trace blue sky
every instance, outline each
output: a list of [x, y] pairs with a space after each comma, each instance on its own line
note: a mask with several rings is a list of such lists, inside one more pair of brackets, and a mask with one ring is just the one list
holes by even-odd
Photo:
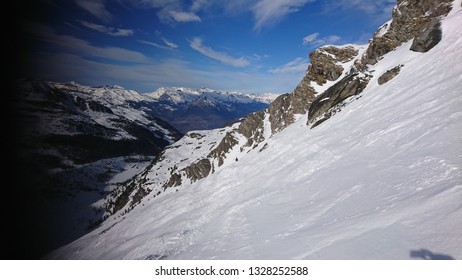
[[391, 9], [396, 4], [394, 0], [190, 0], [39, 0], [41, 10], [23, 21], [29, 41], [28, 55], [29, 63], [26, 76], [64, 82], [72, 80], [87, 85], [117, 85], [147, 93], [163, 86], [181, 86], [193, 88], [206, 87], [222, 90], [233, 90], [256, 93], [271, 92], [283, 93], [292, 91], [304, 75], [309, 63], [308, 54], [319, 46], [326, 44], [366, 43], [376, 29], [391, 17]]

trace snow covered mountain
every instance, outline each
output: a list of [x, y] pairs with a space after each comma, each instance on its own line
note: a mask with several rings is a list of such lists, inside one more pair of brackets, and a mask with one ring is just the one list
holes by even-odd
[[160, 116], [181, 131], [186, 132], [194, 130], [203, 130], [223, 127], [251, 113], [265, 109], [279, 95], [269, 93], [256, 95], [254, 94], [245, 94], [237, 92], [228, 92], [218, 91], [206, 88], [202, 88], [198, 90], [194, 90], [182, 87], [175, 87], [173, 88], [160, 88], [153, 92], [146, 94], [156, 100], [155, 106], [151, 106], [157, 115]]
[[462, 210], [460, 203], [462, 196], [462, 123], [460, 87], [462, 83], [462, 67], [460, 55], [462, 44], [462, 1], [398, 0], [391, 21], [380, 27], [367, 46], [325, 46], [310, 54], [311, 63], [306, 75], [293, 93], [279, 96], [267, 109], [257, 112], [226, 128], [188, 133], [180, 140], [167, 148], [141, 172], [120, 187], [108, 201], [107, 209], [112, 215], [95, 230], [50, 254], [46, 258], [69, 259], [365, 259], [462, 258]]

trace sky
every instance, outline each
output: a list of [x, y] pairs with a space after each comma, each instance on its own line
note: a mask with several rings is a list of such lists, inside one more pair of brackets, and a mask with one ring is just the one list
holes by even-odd
[[20, 72], [23, 77], [63, 82], [73, 81], [89, 86], [117, 85], [144, 93], [153, 91], [160, 87], [187, 87], [195, 89], [205, 87], [220, 90], [260, 93], [268, 92], [279, 93], [292, 92], [304, 75], [309, 64], [308, 54], [324, 44], [366, 44], [376, 29], [390, 18], [392, 7], [396, 4], [395, 0], [163, 0], [37, 0], [28, 9], [31, 13], [22, 17], [19, 30], [24, 35], [18, 48], [25, 66]]

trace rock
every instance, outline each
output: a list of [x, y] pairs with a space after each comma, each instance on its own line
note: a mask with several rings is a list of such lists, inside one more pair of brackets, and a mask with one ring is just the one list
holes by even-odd
[[412, 44], [410, 48], [412, 51], [424, 53], [430, 50], [440, 42], [442, 38], [442, 34], [441, 25], [439, 21], [434, 20], [428, 23], [423, 30], [421, 34], [417, 35], [414, 39]]
[[279, 96], [270, 106], [268, 110], [270, 114], [269, 119], [271, 123], [272, 133], [276, 133], [282, 130], [293, 122], [295, 114], [306, 114], [310, 105], [313, 101], [317, 93], [311, 85], [312, 82], [322, 85], [329, 81], [335, 81], [340, 77], [345, 69], [340, 64], [348, 62], [352, 60], [358, 55], [359, 51], [352, 46], [336, 47], [338, 46], [326, 46], [316, 50], [309, 55], [311, 63], [304, 77], [292, 93]]
[[233, 133], [229, 132], [226, 133], [226, 134], [217, 146], [217, 147], [210, 152], [207, 157], [213, 159], [218, 159], [218, 166], [219, 166], [223, 165], [226, 154], [230, 151], [239, 143], [237, 139], [233, 136]]
[[323, 121], [331, 115], [331, 111], [338, 105], [349, 97], [361, 93], [368, 83], [370, 77], [359, 77], [358, 74], [352, 74], [347, 76], [338, 82], [323, 93], [314, 100], [309, 109], [308, 116], [308, 125], [318, 121], [316, 120], [324, 114], [325, 119], [324, 117]]
[[263, 126], [266, 113], [265, 111], [259, 111], [248, 116], [242, 121], [237, 130], [241, 134], [245, 136], [248, 140], [246, 146], [252, 147], [252, 145], [260, 143], [264, 140], [264, 130]]
[[405, 66], [403, 65], [399, 65], [395, 67], [389, 70], [388, 70], [378, 78], [378, 84], [380, 85], [384, 84], [392, 79], [397, 75], [399, 74], [401, 67]]
[[209, 160], [210, 159], [202, 159], [196, 162], [195, 162], [184, 169], [184, 171], [189, 179], [190, 179], [192, 183], [203, 178], [209, 175], [212, 168], [211, 164]]
[[181, 185], [182, 181], [182, 176], [177, 173], [173, 173], [170, 178], [169, 180], [163, 187], [164, 190], [171, 187], [175, 187]]
[[312, 81], [316, 82], [318, 85], [322, 85], [329, 81], [335, 81], [340, 77], [344, 70], [340, 64], [348, 62], [355, 58], [358, 54], [358, 50], [351, 46], [340, 47], [334, 46], [328, 46], [317, 49], [309, 54], [310, 61], [310, 65], [304, 78], [294, 91], [294, 93], [298, 93]]
[[289, 125], [294, 122], [293, 113], [291, 106], [293, 97], [293, 94], [284, 94], [275, 99], [271, 105], [270, 105], [268, 110], [270, 115], [269, 120], [271, 124], [271, 129], [273, 134], [278, 132], [282, 130]]
[[375, 64], [384, 55], [404, 43], [422, 34], [431, 21], [439, 21], [439, 18], [448, 14], [452, 8], [452, 0], [442, 0], [438, 1], [432, 0], [416, 0], [412, 1], [406, 0], [398, 0], [398, 5], [393, 9], [392, 20], [388, 29], [383, 35], [380, 29], [374, 35], [365, 54], [362, 59], [360, 65], [364, 66], [368, 64]]

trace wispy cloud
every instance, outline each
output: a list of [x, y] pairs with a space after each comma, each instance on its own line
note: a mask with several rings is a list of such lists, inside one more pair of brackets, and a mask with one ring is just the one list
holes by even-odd
[[120, 1], [125, 2], [133, 6], [138, 8], [151, 9], [157, 10], [156, 16], [163, 22], [166, 23], [177, 23], [200, 22], [201, 19], [197, 12], [201, 11], [205, 6], [209, 5], [207, 0], [196, 0], [191, 3], [189, 1], [181, 0], [117, 0]]
[[101, 20], [105, 22], [109, 22], [113, 18], [112, 14], [108, 11], [105, 5], [104, 0], [75, 0], [76, 4], [94, 16]]
[[300, 74], [305, 73], [309, 64], [306, 58], [300, 57], [299, 57], [279, 67], [272, 69], [271, 68], [268, 72], [272, 74]]
[[168, 40], [164, 37], [161, 37], [162, 40], [165, 44], [166, 45], [171, 48], [174, 49], [179, 48], [177, 47], [179, 46], [174, 43]]
[[303, 45], [309, 45], [313, 47], [329, 44], [333, 44], [341, 40], [341, 37], [340, 37], [336, 35], [332, 35], [325, 37], [319, 37], [320, 33], [316, 32], [308, 35], [304, 37], [302, 41]]
[[315, 0], [259, 0], [251, 9], [254, 15], [255, 21], [254, 29], [259, 30], [266, 26], [270, 26], [274, 25], [278, 23], [291, 13], [296, 12], [308, 3]]
[[179, 47], [175, 44], [170, 42], [164, 38], [162, 38], [165, 44], [166, 45], [161, 45], [157, 43], [149, 41], [143, 40], [138, 40], [138, 42], [148, 45], [153, 46], [157, 48], [168, 50], [173, 50]]
[[43, 25], [35, 25], [33, 31], [44, 40], [52, 44], [60, 46], [63, 52], [75, 52], [81, 55], [92, 57], [97, 57], [116, 61], [135, 62], [144, 62], [148, 60], [146, 56], [141, 53], [117, 47], [98, 47], [93, 45], [87, 41], [68, 35], [57, 34], [53, 29]]
[[187, 12], [171, 10], [170, 12], [169, 10], [169, 14], [174, 21], [179, 23], [190, 22], [200, 22], [201, 20], [201, 18], [197, 15], [196, 14], [191, 12]]
[[93, 23], [86, 21], [81, 21], [81, 24], [86, 27], [93, 30], [103, 33], [113, 36], [117, 37], [130, 36], [134, 34], [134, 31], [130, 29], [123, 29], [101, 25]]
[[202, 54], [208, 57], [218, 61], [222, 63], [236, 67], [244, 67], [248, 65], [249, 65], [249, 61], [243, 57], [237, 58], [231, 56], [225, 53], [220, 52], [216, 51], [209, 47], [203, 45], [203, 42], [201, 38], [197, 37], [190, 41], [190, 47]]
[[157, 43], [149, 41], [143, 40], [138, 40], [138, 42], [148, 45], [161, 49], [170, 50], [173, 49], [167, 46], [161, 45]]

